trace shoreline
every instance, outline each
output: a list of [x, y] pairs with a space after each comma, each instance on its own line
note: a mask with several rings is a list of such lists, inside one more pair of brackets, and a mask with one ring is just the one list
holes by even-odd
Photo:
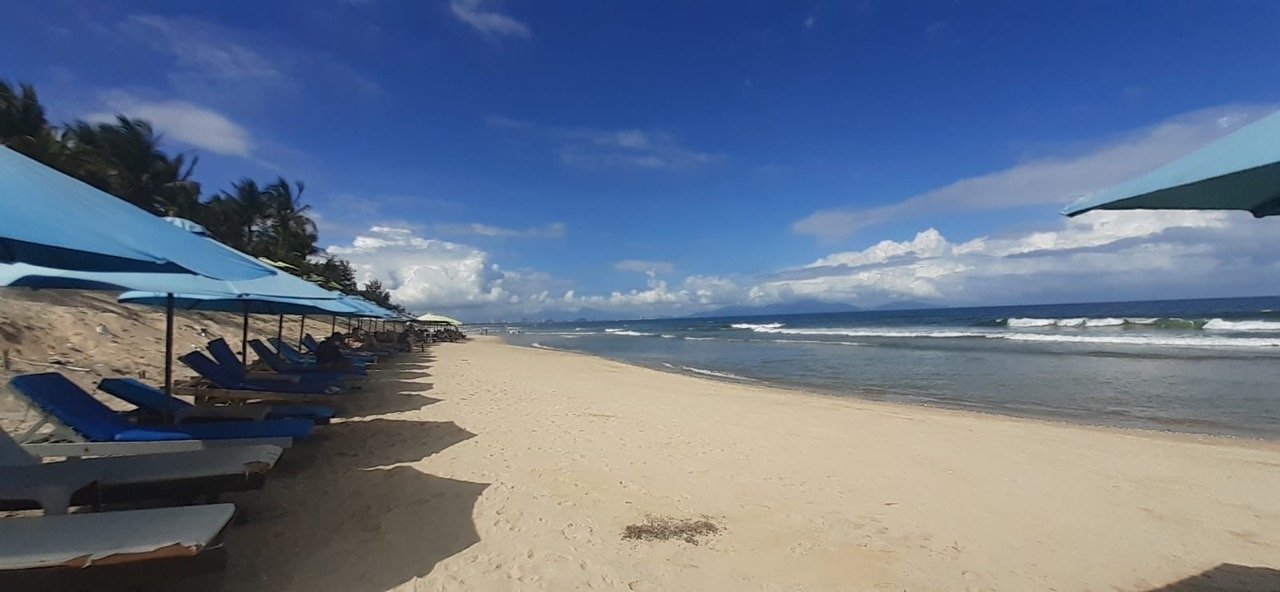
[[[469, 339], [495, 340], [506, 346], [580, 356], [620, 364], [624, 366], [721, 384], [783, 392], [795, 396], [806, 396], [845, 402], [908, 408], [989, 418], [1031, 422], [1048, 426], [1089, 429], [1115, 433], [1196, 441], [1205, 440], [1224, 443], [1237, 443], [1247, 446], [1257, 445], [1280, 450], [1280, 438], [1270, 438], [1258, 435], [1217, 433], [1099, 423], [1056, 417], [1046, 414], [1003, 412], [1006, 408], [969, 406], [959, 403], [950, 404], [939, 398], [887, 390], [883, 390], [884, 396], [872, 394], [878, 389], [854, 389], [838, 392], [775, 380], [741, 377], [737, 380], [731, 378], [692, 372], [676, 366], [668, 368], [647, 365], [587, 352], [537, 344], [528, 346], [512, 343], [502, 335], [469, 336]], [[899, 397], [904, 400], [888, 400], [893, 397]]]

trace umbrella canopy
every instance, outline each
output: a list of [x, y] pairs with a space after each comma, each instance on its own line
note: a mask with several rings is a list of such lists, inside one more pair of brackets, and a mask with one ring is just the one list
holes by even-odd
[[0, 236], [0, 263], [25, 263], [37, 266], [80, 271], [187, 273], [225, 280], [245, 280], [269, 275], [273, 270], [251, 259], [247, 260], [216, 247], [209, 241], [177, 227], [130, 204], [26, 157], [6, 147], [0, 146]]
[[1094, 196], [1077, 201], [1063, 210], [1064, 215], [1073, 216], [1097, 209], [1121, 210], [1129, 209], [1245, 210], [1258, 217], [1280, 214], [1280, 111], [1239, 130], [1199, 150], [1135, 179]]
[[460, 321], [442, 315], [427, 313], [416, 318], [416, 321], [427, 323], [440, 324], [446, 324], [456, 326], [460, 326], [464, 324]]
[[[191, 293], [174, 293], [174, 308], [182, 310], [188, 310], [258, 314], [267, 314], [359, 316], [360, 311], [338, 299], [323, 300], [292, 298], [273, 296], [229, 294], [220, 295]], [[120, 295], [116, 300], [121, 303], [160, 306], [167, 306], [168, 293], [131, 291]]]

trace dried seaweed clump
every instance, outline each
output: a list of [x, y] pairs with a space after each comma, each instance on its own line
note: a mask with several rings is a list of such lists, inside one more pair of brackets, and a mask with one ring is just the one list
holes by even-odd
[[678, 539], [693, 545], [699, 545], [698, 537], [703, 537], [718, 534], [722, 529], [707, 519], [679, 519], [670, 517], [649, 515], [643, 524], [635, 524], [626, 526], [622, 538], [627, 540], [662, 541]]

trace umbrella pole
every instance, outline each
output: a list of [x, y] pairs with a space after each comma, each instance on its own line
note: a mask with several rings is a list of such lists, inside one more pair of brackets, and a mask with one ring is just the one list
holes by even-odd
[[283, 335], [283, 314], [280, 313], [278, 323], [278, 331], [277, 340], [282, 341]]
[[[166, 337], [164, 371], [164, 388], [166, 395], [172, 396], [173, 388], [172, 366], [173, 346], [174, 311], [175, 301], [173, 293], [168, 293], [166, 299]], [[172, 417], [170, 401], [167, 399], [162, 419], [165, 424], [171, 423]]]
[[330, 334], [334, 333], [336, 330], [336, 315], [333, 315], [332, 317]]
[[303, 347], [303, 339], [305, 335], [305, 325], [306, 315], [301, 315], [300, 324], [300, 330], [299, 334], [298, 347], [301, 348]]
[[241, 351], [242, 364], [247, 367], [247, 345], [249, 321], [248, 303], [246, 302], [244, 306], [242, 329], [242, 353]]
[[346, 321], [346, 332], [350, 334], [351, 328], [351, 318], [347, 316]]

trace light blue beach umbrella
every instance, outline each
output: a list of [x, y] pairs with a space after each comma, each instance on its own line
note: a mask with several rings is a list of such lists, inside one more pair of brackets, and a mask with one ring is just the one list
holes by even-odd
[[1280, 111], [1241, 129], [1165, 166], [1094, 196], [1079, 200], [1061, 211], [1069, 217], [1097, 209], [1116, 210], [1151, 209], [1198, 210], [1245, 210], [1260, 218], [1280, 214]]
[[171, 298], [173, 307], [180, 310], [241, 313], [243, 318], [241, 362], [247, 364], [248, 319], [250, 314], [265, 314], [280, 315], [291, 314], [306, 315], [310, 314], [340, 316], [354, 316], [360, 312], [337, 298], [321, 299], [310, 299], [236, 293], [213, 294], [187, 293], [168, 294], [164, 293], [131, 291], [120, 295], [116, 300], [121, 303], [157, 306], [168, 306]]
[[200, 274], [213, 279], [244, 280], [268, 275], [274, 271], [254, 260], [246, 260], [213, 246], [208, 241], [174, 226], [128, 203], [0, 145], [0, 263], [24, 263], [47, 268], [86, 271]]

